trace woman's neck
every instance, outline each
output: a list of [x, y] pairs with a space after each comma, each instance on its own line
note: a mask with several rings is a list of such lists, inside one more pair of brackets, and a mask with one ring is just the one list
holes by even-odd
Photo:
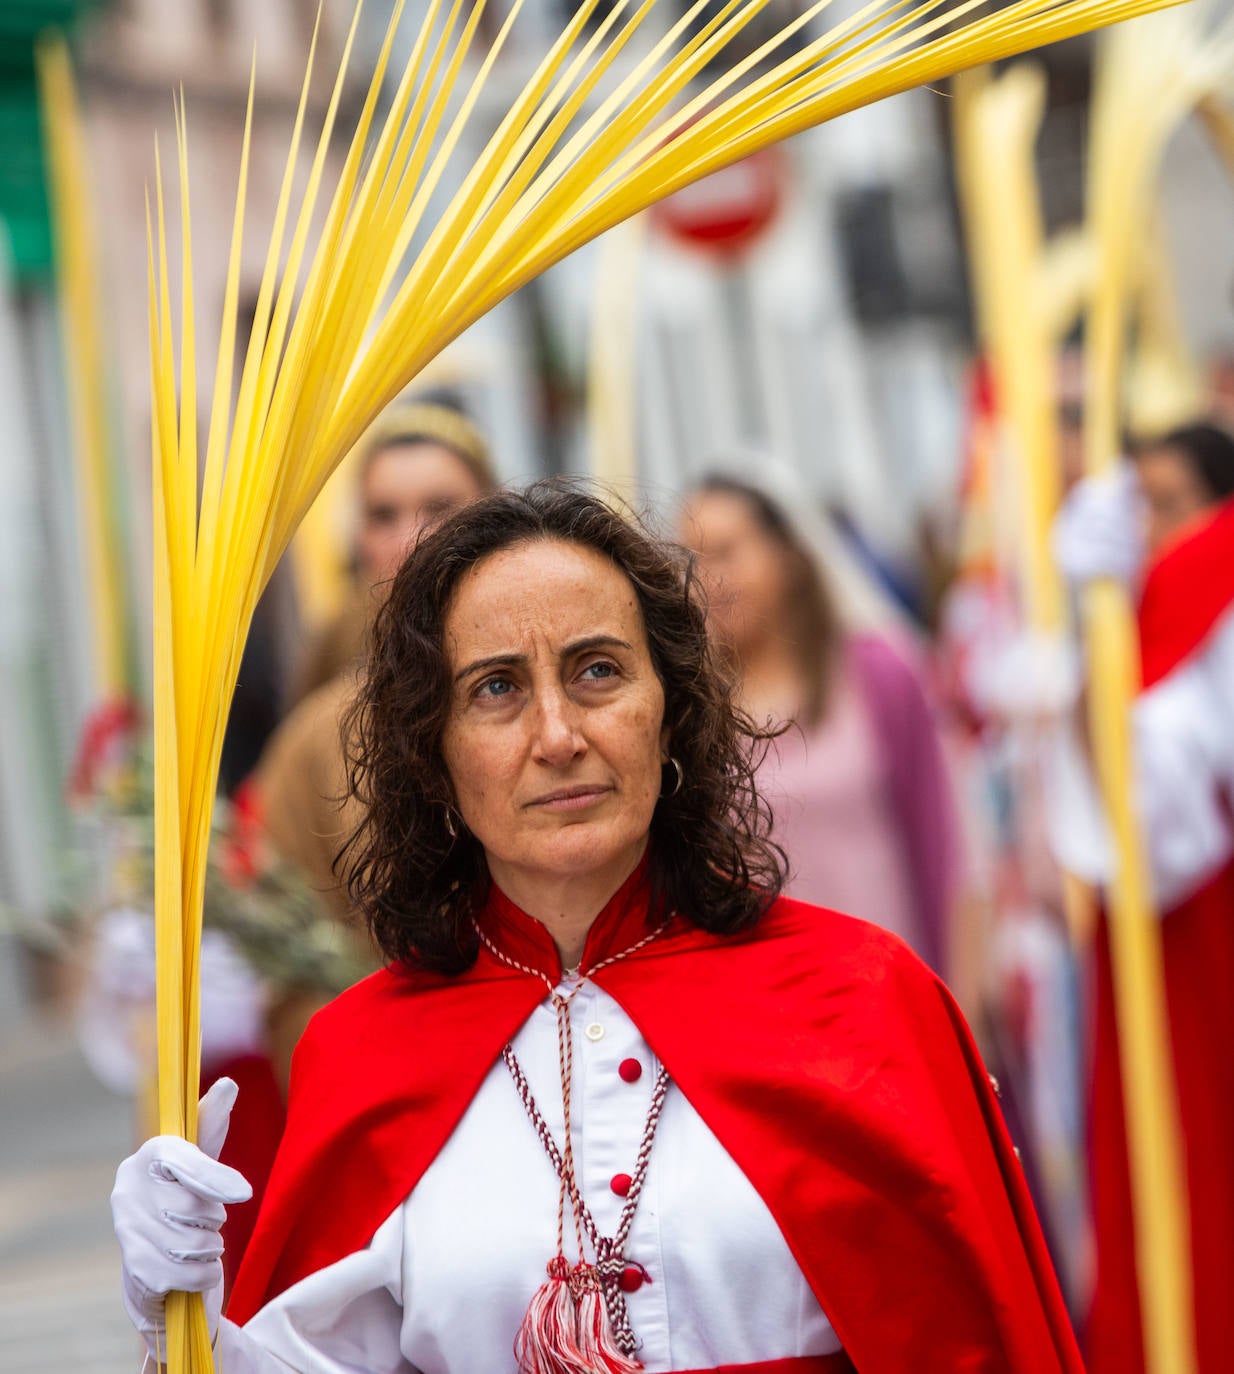
[[597, 917], [640, 862], [648, 846], [645, 835], [633, 846], [599, 867], [583, 873], [559, 874], [530, 869], [489, 856], [490, 875], [502, 892], [524, 912], [544, 926], [554, 941], [565, 969], [576, 969], [581, 961], [589, 932]]
[[740, 699], [743, 709], [760, 725], [769, 718], [777, 723], [795, 720], [800, 714], [808, 694], [797, 648], [782, 634], [772, 631], [745, 648], [740, 655]]

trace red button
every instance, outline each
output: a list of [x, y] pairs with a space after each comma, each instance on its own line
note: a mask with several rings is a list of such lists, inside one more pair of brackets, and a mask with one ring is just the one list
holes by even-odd
[[641, 1266], [629, 1265], [623, 1271], [619, 1280], [619, 1288], [626, 1293], [634, 1293], [641, 1288], [646, 1280], [646, 1275]]
[[630, 1190], [633, 1180], [629, 1174], [619, 1173], [612, 1178], [610, 1185], [612, 1192], [621, 1197], [626, 1197]]
[[641, 1063], [637, 1059], [627, 1058], [620, 1063], [618, 1071], [621, 1078], [627, 1083], [633, 1083], [639, 1080], [643, 1071]]

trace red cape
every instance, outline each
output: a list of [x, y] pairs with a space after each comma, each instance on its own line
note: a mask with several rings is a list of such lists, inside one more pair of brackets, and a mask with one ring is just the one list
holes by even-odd
[[1227, 500], [1206, 523], [1161, 554], [1147, 571], [1138, 613], [1143, 690], [1149, 689], [1200, 649], [1222, 615], [1234, 605], [1234, 499]]
[[[1234, 1056], [1234, 864], [1217, 873], [1184, 902], [1162, 914], [1163, 965], [1189, 1204], [1198, 1370], [1203, 1374], [1230, 1369], [1234, 1340]], [[1107, 929], [1102, 921], [1095, 953], [1095, 1022], [1091, 1137], [1093, 1209], [1097, 1250], [1097, 1278], [1086, 1344], [1091, 1374], [1141, 1374], [1144, 1369], [1129, 1170]], [[1234, 502], [1227, 502], [1214, 518], [1163, 554], [1148, 572], [1138, 615], [1144, 689], [1154, 686], [1200, 651], [1223, 615], [1234, 608]]]
[[[677, 921], [640, 953], [600, 971], [594, 980], [623, 1006], [683, 1092], [763, 1197], [860, 1374], [1003, 1374], [1081, 1371], [1081, 1364], [1021, 1172], [995, 1099], [961, 1014], [943, 985], [899, 940], [863, 922], [781, 898], [751, 934], [716, 937]], [[502, 1048], [545, 995], [542, 981], [510, 970], [482, 951], [475, 967], [457, 978], [389, 969], [369, 978], [318, 1014], [301, 1043], [293, 1068], [288, 1127], [228, 1313], [242, 1323], [291, 1283], [361, 1248], [416, 1184], [454, 1129]], [[484, 917], [501, 949], [522, 962], [558, 975], [560, 963], [547, 932], [495, 891]], [[586, 965], [626, 947], [647, 927], [643, 894], [628, 883], [598, 918], [587, 941]]]

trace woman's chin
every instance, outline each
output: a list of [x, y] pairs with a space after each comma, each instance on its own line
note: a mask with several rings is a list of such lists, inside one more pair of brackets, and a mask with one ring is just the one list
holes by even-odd
[[646, 844], [646, 830], [637, 830], [632, 834], [630, 826], [615, 826], [610, 819], [593, 819], [580, 818], [562, 824], [552, 833], [539, 837], [534, 845], [529, 846], [524, 863], [528, 867], [563, 877], [579, 877], [620, 865], [624, 858], [636, 862]]

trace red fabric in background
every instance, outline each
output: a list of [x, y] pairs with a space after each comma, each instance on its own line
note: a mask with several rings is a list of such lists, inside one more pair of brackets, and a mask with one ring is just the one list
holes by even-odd
[[[1162, 942], [1166, 994], [1188, 1191], [1198, 1374], [1226, 1374], [1234, 1365], [1234, 865], [1218, 874], [1198, 893], [1163, 917]], [[1102, 922], [1095, 956], [1096, 1014], [1092, 1109], [1093, 1210], [1097, 1249], [1097, 1278], [1086, 1340], [1089, 1374], [1142, 1374], [1144, 1367], [1130, 1177], [1107, 930]]]
[[[1234, 1367], [1234, 865], [1229, 865], [1185, 901], [1161, 915], [1163, 969], [1188, 1195], [1198, 1374], [1224, 1374]], [[1135, 1234], [1108, 932], [1103, 918], [1093, 964], [1094, 1046], [1091, 1110], [1092, 1195], [1098, 1272], [1086, 1337], [1090, 1374], [1141, 1374], [1145, 1369], [1135, 1251]], [[1234, 609], [1234, 502], [1227, 502], [1210, 520], [1169, 549], [1149, 568], [1138, 613], [1143, 688], [1153, 687], [1198, 654], [1224, 614]]]
[[261, 1055], [246, 1055], [215, 1061], [203, 1067], [201, 1089], [203, 1093], [219, 1078], [228, 1077], [237, 1082], [239, 1093], [230, 1120], [227, 1136], [220, 1155], [221, 1162], [239, 1171], [253, 1187], [253, 1196], [247, 1203], [229, 1206], [222, 1234], [225, 1248], [223, 1260], [225, 1293], [229, 1293], [252, 1234], [285, 1123], [286, 1109], [269, 1059]]
[[[899, 940], [866, 924], [782, 898], [752, 934], [722, 939], [676, 922], [646, 949], [597, 973], [595, 981], [624, 1007], [684, 1093], [764, 1198], [860, 1374], [1050, 1374], [1081, 1371], [1080, 1361], [1019, 1166], [968, 1030], [946, 989]], [[545, 995], [541, 980], [506, 968], [483, 950], [473, 969], [456, 978], [384, 970], [345, 993], [314, 1019], [295, 1056], [288, 1125], [255, 1234], [233, 1293], [228, 1315], [242, 1324], [283, 1288], [365, 1246], [378, 1226], [409, 1194], [450, 1135], [504, 1045]], [[495, 892], [482, 916], [496, 944], [512, 957], [557, 976], [561, 966], [548, 933]], [[589, 966], [628, 946], [647, 928], [646, 891], [633, 878], [595, 921], [584, 958]]]
[[1234, 499], [1227, 500], [1207, 522], [1159, 556], [1147, 572], [1138, 611], [1142, 688], [1148, 690], [1198, 650], [1224, 614], [1234, 605]]

